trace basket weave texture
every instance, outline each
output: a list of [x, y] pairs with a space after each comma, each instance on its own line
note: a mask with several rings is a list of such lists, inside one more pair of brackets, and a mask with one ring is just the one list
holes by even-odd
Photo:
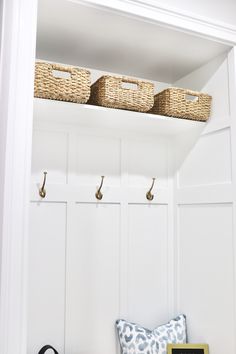
[[[90, 94], [90, 72], [87, 70], [74, 67], [70, 67], [52, 63], [40, 62], [36, 62], [35, 67], [34, 95], [34, 96], [42, 98], [58, 100], [73, 102], [78, 103], [85, 103], [88, 101]], [[54, 70], [70, 73], [70, 78], [65, 78], [55, 77], [53, 74]]]
[[[88, 102], [90, 104], [114, 108], [130, 110], [142, 112], [147, 112], [153, 106], [154, 102], [154, 86], [152, 83], [131, 78], [127, 77], [101, 76], [91, 87], [91, 94], [90, 98]], [[134, 89], [122, 87], [123, 83], [128, 83], [135, 84], [136, 88]]]
[[[154, 104], [153, 108], [148, 112], [152, 113], [162, 115], [195, 120], [201, 121], [205, 121], [210, 117], [211, 103], [212, 97], [207, 94], [202, 93], [190, 90], [182, 89], [172, 87], [174, 88], [168, 88], [154, 96]], [[193, 100], [189, 98], [196, 98]]]

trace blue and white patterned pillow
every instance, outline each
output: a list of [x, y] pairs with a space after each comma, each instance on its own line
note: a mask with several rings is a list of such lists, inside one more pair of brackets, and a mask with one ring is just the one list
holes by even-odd
[[122, 354], [167, 354], [167, 343], [186, 343], [187, 339], [186, 319], [185, 315], [179, 315], [179, 316], [169, 321], [167, 324], [161, 325], [152, 330], [147, 329], [140, 326], [134, 323], [128, 322], [121, 319], [116, 321], [116, 324], [122, 351]]

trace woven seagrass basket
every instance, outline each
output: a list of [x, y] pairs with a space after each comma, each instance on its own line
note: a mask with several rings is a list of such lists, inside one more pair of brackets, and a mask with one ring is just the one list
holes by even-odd
[[[36, 62], [35, 69], [34, 96], [37, 97], [48, 99], [67, 101], [78, 103], [86, 103], [89, 98], [90, 94], [90, 73], [88, 70], [65, 66], [53, 63], [40, 62]], [[69, 78], [56, 77], [54, 70], [60, 72], [64, 72], [69, 73]]]
[[179, 118], [192, 119], [192, 120], [205, 121], [209, 118], [211, 107], [211, 103], [212, 97], [207, 94], [202, 93], [189, 90], [171, 87], [172, 88], [168, 88], [154, 96], [154, 104], [153, 108], [149, 112], [151, 113]]
[[[88, 104], [90, 104], [114, 108], [130, 110], [142, 112], [147, 112], [153, 106], [154, 102], [154, 86], [152, 83], [131, 78], [127, 77], [101, 76], [91, 87], [91, 95]], [[131, 84], [133, 88], [125, 88], [126, 84]]]

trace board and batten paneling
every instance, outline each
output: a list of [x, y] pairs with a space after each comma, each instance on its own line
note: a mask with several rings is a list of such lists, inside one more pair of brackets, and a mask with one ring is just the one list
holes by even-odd
[[129, 204], [129, 229], [127, 242], [128, 250], [128, 285], [127, 289], [128, 301], [128, 319], [136, 322], [147, 328], [153, 328], [167, 320], [167, 315], [169, 310], [168, 297], [168, 206], [155, 204], [151, 205], [145, 204]]
[[124, 157], [127, 161], [128, 182], [130, 187], [136, 186], [137, 187], [143, 187], [147, 188], [150, 183], [150, 179], [153, 177], [157, 177], [156, 186], [159, 188], [168, 188], [168, 140], [162, 137], [158, 137], [156, 140], [152, 139], [131, 139], [127, 141], [126, 146], [125, 155]]
[[88, 135], [74, 134], [70, 136], [70, 171], [71, 181], [73, 184], [88, 185], [96, 185], [98, 182], [98, 176], [104, 175], [106, 179], [106, 184], [113, 186], [119, 186], [120, 182], [120, 140], [118, 139], [107, 137]]
[[178, 310], [187, 314], [187, 318], [189, 337], [190, 342], [205, 342], [209, 343], [211, 352], [215, 354], [230, 353], [235, 353], [235, 347], [234, 339], [235, 333], [234, 316], [235, 304], [234, 281], [234, 244], [232, 212], [232, 204], [227, 204], [180, 205], [178, 213], [178, 245], [177, 278], [178, 283], [177, 292]]
[[[115, 328], [115, 320], [120, 317], [136, 321], [151, 328], [167, 320], [169, 312], [168, 277], [168, 223], [169, 212], [167, 205], [170, 197], [167, 187], [169, 182], [168, 169], [168, 140], [161, 137], [157, 140], [130, 138], [119, 139], [93, 132], [93, 134], [82, 133], [70, 125], [48, 124], [44, 123], [41, 127], [39, 123], [35, 128], [32, 180], [32, 200], [38, 201], [38, 187], [42, 179], [41, 171], [48, 170], [46, 203], [56, 210], [57, 206], [67, 204], [66, 234], [65, 239], [65, 257], [61, 258], [59, 267], [65, 270], [66, 283], [64, 287], [65, 304], [61, 304], [58, 313], [64, 313], [57, 326], [64, 326], [65, 334], [61, 336], [65, 342], [65, 351], [72, 354], [85, 353], [92, 354], [106, 352], [119, 352]], [[105, 175], [103, 190], [104, 196], [100, 204], [95, 198], [95, 192], [100, 182], [100, 175]], [[146, 194], [151, 185], [152, 177], [157, 177], [157, 182], [153, 191], [155, 195], [154, 202], [147, 203]], [[45, 157], [39, 157], [41, 148], [45, 142], [49, 148], [48, 154], [43, 150]], [[32, 322], [32, 329], [40, 331], [44, 325], [41, 320], [38, 324]], [[43, 222], [36, 209], [34, 215], [37, 224]], [[48, 231], [46, 229], [42, 244], [47, 247]], [[55, 259], [53, 253], [50, 259], [45, 258], [45, 265]], [[35, 296], [31, 303], [37, 304]], [[45, 309], [41, 309], [41, 316], [43, 317]], [[39, 338], [35, 338], [35, 343], [39, 344]], [[46, 219], [51, 216], [49, 212]]]
[[67, 168], [68, 138], [68, 134], [65, 132], [60, 132], [51, 130], [39, 129], [34, 129], [33, 135], [32, 152], [32, 182], [39, 183], [42, 179], [43, 171], [48, 171], [47, 179], [47, 183], [59, 184], [63, 184], [67, 183]]
[[87, 353], [91, 354], [114, 353], [116, 352], [117, 345], [115, 333], [115, 322], [119, 315], [119, 294], [120, 274], [119, 270], [120, 258], [120, 208], [119, 204], [76, 203], [70, 211], [70, 229], [67, 235], [67, 257], [66, 270], [67, 274], [66, 285], [66, 352], [72, 354], [82, 354]]
[[178, 175], [178, 184], [180, 188], [182, 187], [206, 185], [225, 183], [231, 183], [232, 178], [231, 173], [231, 148], [230, 129], [226, 128], [201, 136], [196, 144], [190, 152], [180, 168]]
[[[210, 73], [211, 71], [211, 76], [204, 85], [201, 89], [202, 92], [206, 92], [212, 96], [211, 118], [207, 127], [206, 132], [210, 127], [215, 125], [219, 125], [222, 123], [226, 122], [230, 123], [230, 116], [229, 79], [228, 58], [229, 57], [225, 54], [208, 63], [206, 67], [206, 71], [211, 68]], [[216, 63], [217, 66], [213, 65]]]
[[65, 284], [65, 254], [66, 232], [66, 203], [42, 203], [32, 202], [30, 212], [29, 247], [29, 293], [28, 297], [29, 301], [28, 312], [28, 354], [37, 353], [43, 345], [48, 344], [55, 346], [59, 353], [64, 353], [64, 330]]
[[176, 270], [175, 274], [176, 282], [175, 294], [177, 311], [186, 313], [187, 318], [189, 342], [208, 342], [212, 354], [221, 354], [222, 352], [235, 353], [236, 347], [235, 338], [235, 242], [233, 214], [233, 183], [235, 183], [233, 174], [232, 141], [231, 111], [229, 95], [229, 84], [231, 79], [228, 72], [229, 57], [221, 56], [181, 81], [183, 86], [191, 80], [195, 83], [197, 88], [213, 95], [212, 111], [211, 117], [199, 139], [183, 161], [176, 175], [175, 184], [176, 242]]

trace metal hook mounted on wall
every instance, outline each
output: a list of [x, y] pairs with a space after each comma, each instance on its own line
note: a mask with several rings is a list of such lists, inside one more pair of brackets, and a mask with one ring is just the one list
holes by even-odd
[[46, 179], [47, 173], [45, 170], [44, 174], [44, 178], [42, 186], [39, 190], [39, 194], [41, 198], [45, 198], [46, 194], [45, 183], [46, 185]]
[[101, 182], [99, 187], [96, 193], [95, 194], [96, 199], [101, 200], [102, 200], [103, 196], [103, 195], [101, 191], [103, 184], [103, 183], [105, 176], [101, 176]]
[[152, 201], [154, 199], [154, 195], [151, 193], [155, 183], [156, 178], [152, 178], [152, 184], [150, 188], [146, 194], [146, 198], [150, 201]]

